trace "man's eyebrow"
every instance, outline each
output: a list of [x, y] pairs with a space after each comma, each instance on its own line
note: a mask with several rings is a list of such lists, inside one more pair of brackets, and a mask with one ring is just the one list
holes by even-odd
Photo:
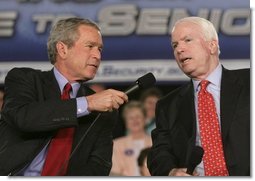
[[[188, 37], [190, 36], [186, 35], [183, 37], [179, 39], [181, 40], [185, 40], [186, 38], [190, 38]], [[172, 41], [171, 44], [175, 44], [179, 42], [176, 41]]]
[[179, 43], [177, 41], [172, 41], [171, 44], [172, 48], [175, 44], [176, 45]]
[[176, 41], [172, 41], [171, 44], [176, 44], [177, 42]]
[[84, 43], [86, 44], [90, 44], [94, 46], [99, 46], [97, 47], [103, 48], [103, 44], [98, 43], [93, 41], [88, 41]]

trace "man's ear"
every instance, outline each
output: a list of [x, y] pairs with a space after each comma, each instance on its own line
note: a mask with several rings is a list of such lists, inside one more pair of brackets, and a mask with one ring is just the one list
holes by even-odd
[[58, 54], [61, 58], [61, 59], [65, 59], [67, 55], [68, 48], [67, 45], [60, 41], [58, 43], [57, 41], [56, 47]]
[[213, 40], [209, 42], [209, 47], [211, 55], [212, 54], [216, 54], [218, 51], [218, 41], [214, 40]]

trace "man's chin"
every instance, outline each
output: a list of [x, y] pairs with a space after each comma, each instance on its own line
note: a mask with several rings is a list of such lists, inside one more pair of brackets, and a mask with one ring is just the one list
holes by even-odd
[[88, 76], [84, 77], [84, 78], [86, 81], [93, 80], [95, 76], [95, 74]]
[[193, 72], [194, 71], [188, 70], [183, 70], [184, 74], [191, 78], [193, 78], [193, 74], [192, 76]]
[[88, 76], [81, 78], [78, 80], [76, 81], [79, 82], [85, 82], [93, 79], [94, 77], [95, 76], [91, 77], [86, 77]]

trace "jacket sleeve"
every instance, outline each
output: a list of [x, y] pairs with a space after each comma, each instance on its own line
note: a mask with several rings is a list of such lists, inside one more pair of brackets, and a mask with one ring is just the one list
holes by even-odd
[[[5, 82], [5, 86], [6, 90], [5, 93], [4, 104], [2, 112], [2, 118], [7, 124], [16, 129], [22, 132], [33, 132], [48, 131], [52, 131], [59, 128], [73, 126], [77, 125], [76, 110], [76, 99], [64, 100], [59, 99], [61, 98], [56, 97], [50, 99], [45, 98], [44, 89], [43, 84], [40, 78], [40, 72], [32, 69], [18, 68], [13, 68], [7, 75]], [[51, 91], [58, 91], [56, 90], [48, 90]]]
[[[167, 116], [168, 111], [169, 109], [166, 110], [166, 105], [164, 108], [160, 101], [157, 103], [156, 110], [156, 127], [157, 128], [152, 131], [152, 137], [153, 145], [151, 151], [149, 152], [147, 161], [148, 163], [148, 167], [152, 176], [166, 176], [169, 174], [170, 170], [176, 167], [175, 162], [175, 158], [173, 154], [171, 154], [172, 152], [170, 128], [171, 126], [170, 124], [175, 120], [170, 120]], [[172, 119], [174, 119], [174, 115], [172, 115]]]

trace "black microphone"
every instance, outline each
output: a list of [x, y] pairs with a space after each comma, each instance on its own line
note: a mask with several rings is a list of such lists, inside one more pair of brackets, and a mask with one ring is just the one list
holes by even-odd
[[186, 173], [192, 175], [196, 166], [202, 161], [202, 159], [204, 152], [203, 148], [199, 146], [194, 146], [193, 150], [192, 151], [188, 161], [188, 165]]
[[155, 84], [156, 80], [153, 74], [152, 73], [148, 73], [144, 75], [136, 80], [135, 84], [128, 88], [125, 92], [125, 94], [130, 94], [137, 90], [138, 89], [145, 89], [150, 87]]

